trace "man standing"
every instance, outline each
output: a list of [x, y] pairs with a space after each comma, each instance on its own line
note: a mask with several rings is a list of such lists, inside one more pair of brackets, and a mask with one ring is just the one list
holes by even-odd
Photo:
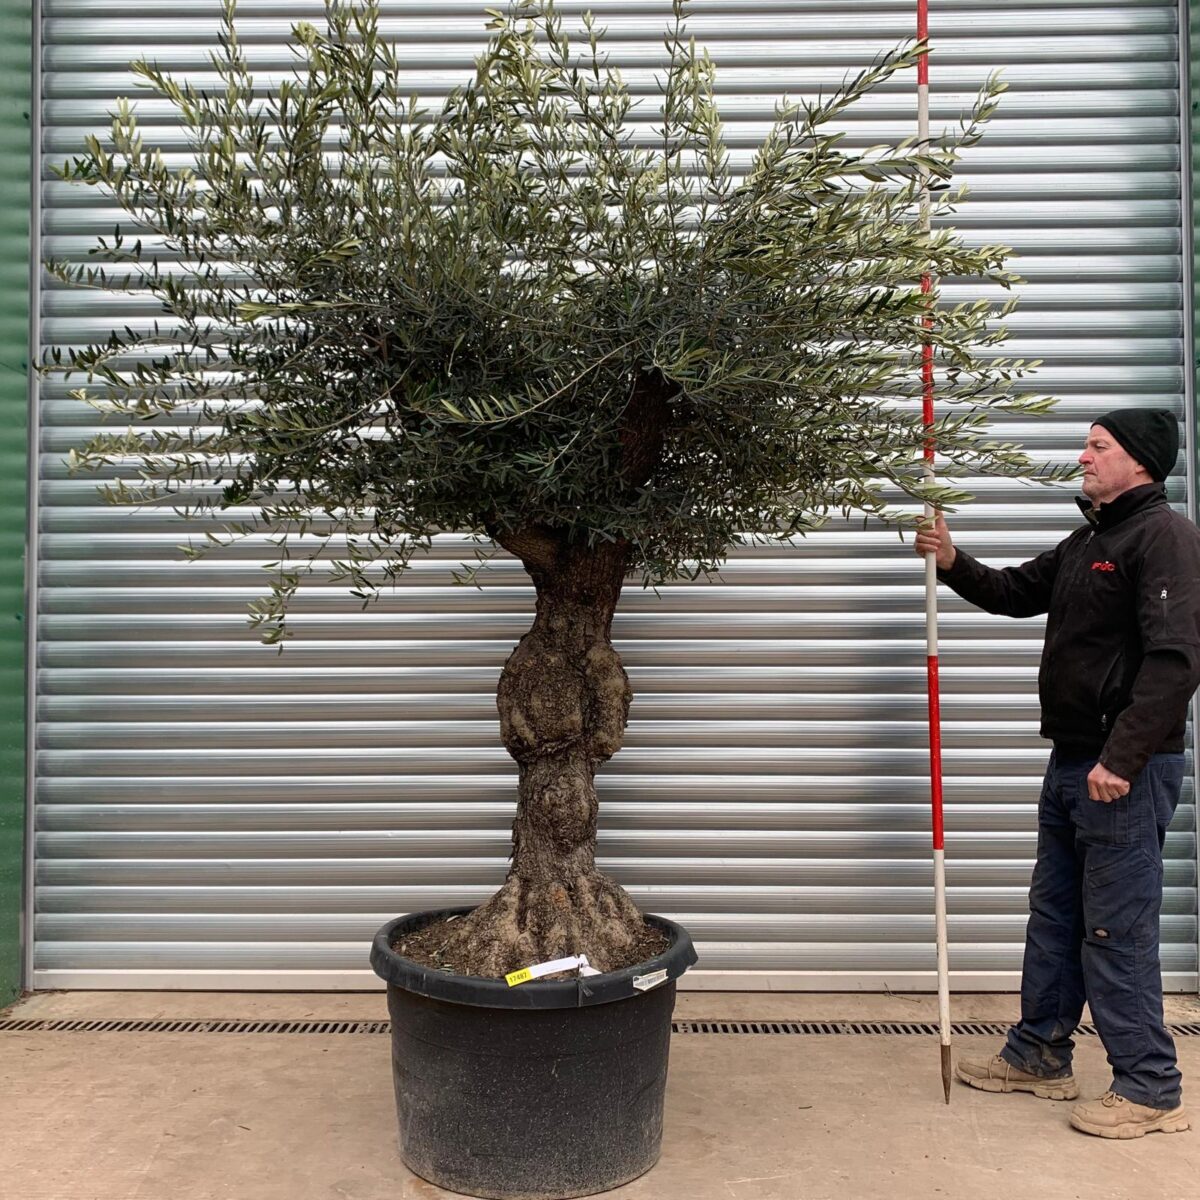
[[1181, 793], [1187, 706], [1200, 681], [1200, 529], [1168, 507], [1163, 482], [1178, 458], [1178, 425], [1169, 410], [1120, 409], [1093, 423], [1081, 456], [1086, 524], [1053, 549], [1018, 567], [990, 569], [954, 546], [943, 518], [916, 536], [916, 551], [936, 554], [939, 578], [966, 600], [989, 612], [1019, 617], [1048, 613], [1039, 680], [1043, 736], [1054, 743], [1039, 803], [1039, 832], [1023, 967], [1020, 1017], [997, 1056], [961, 1056], [955, 1072], [960, 1080], [981, 1090], [1071, 1100], [1079, 1094], [1072, 1070], [1073, 1033], [1087, 1001], [1113, 1071], [1112, 1087], [1102, 1098], [1074, 1107], [1070, 1124], [1090, 1134], [1119, 1139], [1188, 1129], [1174, 1044], [1164, 1025], [1159, 950], [1163, 839]]

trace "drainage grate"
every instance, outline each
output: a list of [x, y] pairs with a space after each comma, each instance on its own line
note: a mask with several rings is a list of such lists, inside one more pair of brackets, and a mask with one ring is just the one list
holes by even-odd
[[[28, 1019], [0, 1019], [0, 1032], [158, 1033], [254, 1035], [268, 1034], [309, 1035], [381, 1035], [391, 1031], [388, 1021], [280, 1021], [148, 1019], [144, 1020]], [[678, 1035], [909, 1036], [938, 1036], [938, 1024], [927, 1022], [808, 1021], [674, 1021], [671, 1030]], [[1007, 1032], [1008, 1024], [987, 1022], [958, 1022], [951, 1026], [955, 1036], [1002, 1036]], [[1174, 1037], [1200, 1037], [1200, 1023], [1175, 1023], [1166, 1027]], [[1094, 1024], [1080, 1025], [1078, 1035], [1096, 1036]]]
[[[936, 1023], [922, 1022], [816, 1021], [780, 1022], [678, 1021], [673, 1023], [673, 1032], [680, 1034], [779, 1035], [822, 1036], [826, 1035], [925, 1036], [938, 1036], [939, 1028]], [[953, 1033], [960, 1036], [983, 1035], [1004, 1035], [1009, 1028], [1005, 1023], [967, 1022], [952, 1024]], [[1082, 1034], [1094, 1034], [1092, 1026], [1081, 1026], [1078, 1032]]]
[[[834, 1021], [772, 1022], [677, 1021], [671, 1026], [675, 1034], [784, 1035], [819, 1036], [824, 1035], [939, 1036], [939, 1026], [932, 1022], [856, 1022]], [[954, 1036], [1005, 1036], [1010, 1024], [974, 1021], [952, 1023], [951, 1028]], [[1172, 1023], [1167, 1025], [1168, 1032], [1175, 1037], [1200, 1037], [1200, 1023]], [[1083, 1023], [1075, 1031], [1078, 1036], [1098, 1036], [1094, 1024]]]
[[[685, 1034], [839, 1036], [854, 1035], [899, 1036], [938, 1036], [939, 1028], [936, 1023], [918, 1022], [820, 1021], [782, 1022], [678, 1021], [673, 1023], [673, 1033]], [[952, 1024], [952, 1031], [959, 1036], [978, 1035], [1004, 1035], [1009, 1027], [1004, 1024], [977, 1022]], [[1081, 1033], [1093, 1033], [1091, 1026], [1079, 1028]]]
[[[819, 1036], [823, 1035], [938, 1036], [940, 1032], [938, 1024], [931, 1022], [865, 1022], [827, 1021], [773, 1022], [673, 1021], [672, 1031], [677, 1034], [784, 1035]], [[973, 1021], [952, 1023], [951, 1029], [954, 1036], [1005, 1036], [1010, 1027], [1007, 1023]], [[1175, 1023], [1166, 1025], [1173, 1037], [1200, 1037], [1200, 1023]], [[1075, 1030], [1078, 1036], [1098, 1036], [1094, 1024], [1084, 1023]]]
[[0, 1032], [159, 1033], [212, 1033], [246, 1035], [269, 1034], [383, 1034], [391, 1031], [388, 1021], [279, 1021], [150, 1019], [140, 1020], [96, 1020], [0, 1019]]

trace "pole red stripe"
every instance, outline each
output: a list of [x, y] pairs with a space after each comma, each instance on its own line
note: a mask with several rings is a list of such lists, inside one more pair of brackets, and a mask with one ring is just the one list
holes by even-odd
[[[918, 0], [917, 7], [917, 40], [925, 40], [928, 36], [928, 0]], [[928, 84], [928, 54], [920, 56], [917, 66], [917, 85]]]
[[927, 680], [929, 704], [930, 726], [929, 745], [930, 751], [932, 808], [933, 812], [933, 849], [938, 850], [944, 849], [944, 837], [940, 715], [940, 696], [938, 658], [935, 654], [927, 657]]
[[[932, 426], [934, 419], [934, 352], [931, 338], [927, 336], [922, 347], [923, 413], [923, 420], [926, 427]], [[927, 437], [924, 448], [924, 458], [932, 465], [934, 458], [934, 440]], [[921, 291], [928, 296], [932, 291], [932, 283], [929, 273], [922, 276]], [[932, 316], [924, 316], [922, 320], [923, 328], [931, 333], [933, 326]]]

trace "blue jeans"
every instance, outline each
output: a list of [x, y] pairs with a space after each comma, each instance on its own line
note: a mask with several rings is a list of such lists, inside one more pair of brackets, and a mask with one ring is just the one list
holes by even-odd
[[1164, 1025], [1159, 947], [1159, 922], [1162, 898], [1164, 836], [1181, 794], [1184, 763], [1183, 754], [1154, 754], [1127, 796], [1108, 804], [1088, 799], [1087, 776], [1097, 760], [1068, 757], [1052, 753], [1040, 797], [1037, 860], [1032, 882], [1021, 991], [1021, 1020], [1010, 1031], [1001, 1056], [1018, 1069], [1054, 1078], [1071, 1073], [1072, 1038], [1086, 999], [1113, 1072], [1112, 1090], [1135, 1103], [1162, 1109], [1180, 1104], [1181, 1084], [1174, 1044]]

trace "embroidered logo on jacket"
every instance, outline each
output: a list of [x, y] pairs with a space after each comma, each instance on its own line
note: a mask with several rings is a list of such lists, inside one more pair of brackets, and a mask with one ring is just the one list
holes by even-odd
[[1093, 571], [1098, 570], [1108, 572], [1112, 572], [1116, 570], [1115, 564], [1109, 561], [1097, 561], [1093, 563], [1091, 568]]

